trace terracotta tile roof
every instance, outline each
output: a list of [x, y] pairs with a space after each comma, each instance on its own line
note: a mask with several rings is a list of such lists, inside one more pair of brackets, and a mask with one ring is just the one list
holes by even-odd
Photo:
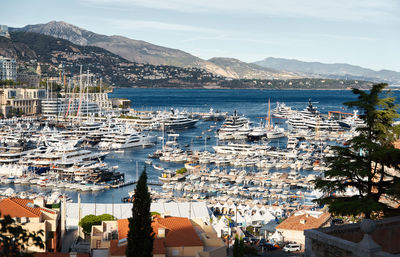
[[[163, 218], [156, 216], [153, 221], [152, 225], [154, 234], [157, 239], [158, 234], [158, 228], [165, 228], [165, 238], [163, 238], [163, 242], [166, 247], [171, 247], [194, 246], [203, 246], [203, 244], [196, 232], [192, 224], [188, 218], [173, 217], [169, 217]], [[119, 239], [126, 238], [129, 230], [129, 223], [128, 219], [122, 219], [118, 221], [118, 229]]]
[[298, 215], [293, 215], [289, 217], [277, 226], [276, 229], [298, 230], [302, 231], [303, 230], [318, 228], [324, 225], [330, 219], [331, 215], [327, 213], [326, 212], [322, 214], [317, 218], [312, 215], [306, 213]]
[[55, 213], [55, 211], [39, 207], [33, 205], [33, 200], [24, 199], [18, 198], [8, 198], [0, 200], [0, 211], [2, 215], [9, 215], [12, 217], [40, 217], [41, 212], [46, 211], [44, 212]]
[[[42, 253], [35, 253], [34, 252], [33, 257], [70, 257], [70, 253], [61, 253], [49, 252], [46, 252]], [[79, 253], [75, 256], [80, 257], [90, 257], [90, 254], [88, 253]]]
[[203, 246], [203, 244], [196, 232], [192, 224], [188, 218], [174, 217], [168, 217], [164, 218], [158, 217], [154, 219], [152, 226], [153, 226], [153, 232], [157, 235], [159, 228], [166, 228], [165, 235], [165, 247], [198, 246]]
[[120, 240], [127, 237], [129, 230], [129, 220], [127, 219], [119, 219], [118, 221], [117, 219], [118, 227], [118, 239], [120, 239]]

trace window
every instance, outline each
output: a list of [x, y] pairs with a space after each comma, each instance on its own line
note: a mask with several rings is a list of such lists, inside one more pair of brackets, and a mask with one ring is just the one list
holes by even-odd
[[51, 239], [54, 238], [54, 232], [47, 232], [47, 239]]
[[8, 94], [8, 98], [11, 99], [16, 97], [16, 91], [9, 91]]
[[179, 256], [179, 250], [172, 250], [172, 256]]

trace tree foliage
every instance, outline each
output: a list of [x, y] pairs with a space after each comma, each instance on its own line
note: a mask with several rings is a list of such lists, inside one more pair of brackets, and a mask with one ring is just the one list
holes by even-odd
[[87, 215], [80, 220], [79, 225], [80, 226], [83, 228], [83, 232], [90, 235], [93, 224], [94, 225], [99, 225], [103, 222], [101, 221], [108, 221], [115, 220], [115, 217], [109, 214], [103, 214], [101, 215]]
[[43, 235], [43, 231], [41, 230], [37, 232], [29, 232], [20, 225], [15, 222], [9, 215], [5, 215], [4, 217], [0, 218], [0, 257], [20, 257], [33, 256], [26, 252], [27, 248], [31, 246], [36, 246], [42, 249], [44, 248], [44, 244], [41, 238]]
[[139, 178], [135, 191], [132, 211], [132, 216], [129, 220], [128, 245], [127, 244], [126, 255], [128, 257], [152, 257], [154, 236], [153, 230], [151, 226], [152, 221], [152, 217], [150, 211], [151, 199], [150, 194], [148, 190], [147, 183], [147, 176], [145, 168]]
[[356, 135], [350, 140], [348, 146], [334, 146], [335, 156], [326, 159], [329, 170], [325, 172], [325, 177], [315, 180], [315, 186], [324, 192], [326, 195], [316, 201], [321, 204], [328, 204], [330, 212], [339, 215], [357, 215], [364, 214], [366, 218], [371, 218], [371, 214], [376, 214], [389, 208], [388, 201], [398, 201], [400, 194], [400, 150], [394, 148], [393, 142], [399, 138], [400, 126], [393, 123], [400, 116], [397, 112], [398, 107], [395, 103], [395, 99], [391, 97], [390, 92], [384, 93], [383, 91], [387, 84], [375, 84], [368, 93], [358, 89], [353, 89], [353, 93], [358, 95], [358, 99], [344, 104], [349, 107], [358, 108], [360, 112], [360, 117], [366, 125], [356, 130]]

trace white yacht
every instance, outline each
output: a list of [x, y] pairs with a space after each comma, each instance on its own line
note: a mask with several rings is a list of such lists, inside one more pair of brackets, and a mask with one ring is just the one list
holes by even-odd
[[234, 155], [250, 156], [251, 155], [261, 155], [266, 153], [269, 149], [269, 147], [265, 145], [245, 144], [237, 144], [232, 143], [225, 145], [213, 146], [214, 149], [217, 154]]
[[273, 116], [279, 118], [287, 118], [293, 114], [294, 112], [295, 111], [291, 109], [291, 107], [285, 105], [285, 103], [281, 103], [277, 102], [275, 109], [273, 110], [272, 111]]
[[171, 107], [171, 112], [167, 115], [162, 117], [160, 121], [161, 129], [165, 130], [185, 129], [194, 127], [195, 125], [198, 121], [197, 119], [191, 119], [187, 117], [188, 116], [183, 113], [175, 112]]
[[114, 141], [109, 148], [114, 149], [122, 149], [134, 147], [142, 147], [154, 145], [156, 141], [156, 137], [148, 135], [148, 136], [142, 134], [137, 132], [131, 132], [127, 131], [115, 136]]
[[[233, 116], [228, 116], [218, 131], [218, 137], [221, 141], [222, 140], [241, 139], [246, 138], [250, 131], [248, 128], [248, 126], [250, 123], [248, 119], [242, 116], [239, 116], [235, 110]], [[243, 130], [238, 133], [236, 133], [240, 128], [244, 127]], [[243, 136], [246, 135], [246, 137]], [[244, 126], [246, 125], [247, 127]]]
[[353, 113], [353, 115], [339, 121], [338, 122], [338, 123], [342, 128], [349, 129], [360, 127], [364, 127], [365, 125], [364, 121], [358, 117], [358, 110], [354, 110]]

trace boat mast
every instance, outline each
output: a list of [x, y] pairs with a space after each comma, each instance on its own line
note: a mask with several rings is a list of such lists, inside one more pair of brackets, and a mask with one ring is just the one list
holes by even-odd
[[82, 99], [82, 65], [80, 65], [80, 74], [79, 89], [79, 100], [80, 98], [77, 112], [77, 116], [79, 117], [79, 122], [80, 120], [80, 110]]
[[100, 102], [99, 106], [100, 104], [99, 108], [100, 106], [99, 113], [100, 111], [99, 116], [100, 118], [102, 115], [102, 103], [101, 98], [102, 100], [102, 94], [101, 96], [102, 90], [101, 91], [102, 87], [102, 78], [100, 78], [99, 92], [100, 90], [99, 95], [100, 101], [98, 102]]
[[86, 85], [87, 97], [86, 102], [87, 100], [86, 108], [87, 106], [86, 110], [87, 108], [87, 119], [88, 121], [89, 113], [89, 68], [87, 71]]
[[268, 119], [267, 117], [268, 121], [268, 130], [271, 130], [271, 124], [270, 109], [270, 99], [268, 99]]

